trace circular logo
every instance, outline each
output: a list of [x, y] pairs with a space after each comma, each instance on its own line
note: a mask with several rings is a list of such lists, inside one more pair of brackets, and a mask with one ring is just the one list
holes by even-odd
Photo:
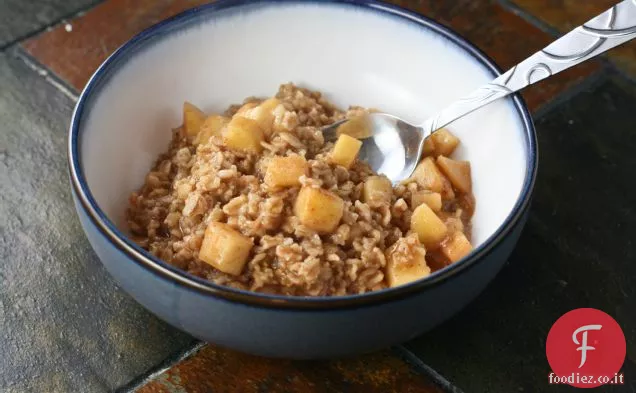
[[549, 332], [546, 343], [546, 353], [548, 361], [553, 372], [550, 376], [550, 383], [559, 383], [581, 388], [591, 388], [610, 383], [616, 383], [620, 369], [624, 362], [626, 354], [626, 341], [622, 330], [616, 321], [610, 316], [604, 312], [593, 308], [579, 308], [565, 314], [556, 321]]

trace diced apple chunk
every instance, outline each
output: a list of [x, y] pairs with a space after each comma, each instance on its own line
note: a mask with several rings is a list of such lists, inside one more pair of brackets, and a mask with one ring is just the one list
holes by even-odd
[[338, 225], [342, 217], [344, 210], [344, 201], [337, 195], [324, 189], [313, 187], [303, 187], [299, 193], [295, 202], [294, 208], [294, 212], [302, 224], [309, 228], [321, 233], [332, 233]]
[[443, 128], [432, 134], [430, 138], [434, 141], [435, 149], [437, 155], [450, 156], [455, 150], [459, 144], [460, 140], [448, 130]]
[[363, 139], [367, 138], [371, 136], [371, 132], [372, 126], [371, 119], [368, 115], [364, 114], [364, 115], [355, 116], [349, 119], [338, 127], [337, 130], [338, 135], [348, 135], [354, 138], [359, 139]]
[[452, 262], [456, 262], [458, 261], [467, 255], [472, 251], [472, 246], [466, 237], [463, 232], [455, 232], [450, 235], [448, 239], [442, 243], [440, 249], [445, 256]]
[[227, 125], [223, 134], [223, 140], [225, 145], [229, 148], [255, 154], [262, 151], [261, 143], [264, 139], [264, 134], [259, 124], [254, 120], [235, 115]]
[[201, 126], [200, 130], [195, 139], [195, 144], [204, 144], [208, 142], [211, 137], [216, 136], [220, 136], [222, 131], [225, 126], [229, 123], [230, 119], [223, 116], [217, 115], [212, 115], [207, 117]]
[[442, 207], [442, 201], [441, 194], [439, 193], [426, 190], [422, 190], [414, 192], [411, 196], [411, 208], [415, 208], [419, 206], [424, 203], [428, 205], [433, 211], [437, 212], [441, 211]]
[[421, 279], [430, 275], [431, 271], [425, 260], [426, 252], [425, 248], [418, 244], [418, 240], [407, 237], [399, 239], [387, 252], [387, 264], [385, 270], [387, 282], [390, 287], [394, 287], [406, 284]]
[[241, 274], [244, 267], [248, 260], [253, 243], [251, 239], [243, 235], [225, 223], [211, 222], [206, 229], [199, 254], [199, 259], [209, 264], [222, 272], [236, 276]]
[[420, 241], [427, 249], [436, 249], [446, 237], [448, 232], [446, 225], [444, 223], [427, 204], [422, 204], [413, 211], [411, 218], [411, 229], [417, 234]]
[[458, 161], [440, 155], [437, 159], [437, 163], [440, 169], [448, 178], [454, 187], [459, 191], [463, 193], [468, 193], [472, 191], [471, 169], [469, 161]]
[[430, 156], [434, 156], [435, 154], [435, 145], [433, 140], [430, 136], [425, 140], [423, 150], [423, 156], [425, 157]]
[[248, 113], [249, 113], [249, 111], [258, 106], [258, 103], [256, 102], [249, 102], [244, 104], [237, 110], [237, 111], [235, 115], [242, 116]]
[[[265, 112], [263, 113], [272, 114], [275, 108], [282, 104], [280, 100], [274, 97], [267, 99], [260, 104], [259, 103], [259, 107]], [[273, 120], [273, 116], [269, 118]]]
[[183, 128], [187, 137], [194, 138], [198, 134], [201, 127], [206, 117], [204, 113], [197, 107], [189, 102], [185, 101], [183, 107]]
[[416, 168], [411, 177], [414, 180], [422, 187], [427, 190], [440, 193], [443, 199], [453, 199], [455, 196], [450, 182], [440, 171], [432, 157], [427, 157], [421, 161]]
[[442, 190], [443, 184], [441, 172], [437, 168], [433, 159], [429, 157], [427, 157], [418, 164], [411, 177], [413, 179], [423, 188], [435, 192], [439, 192]]
[[274, 97], [272, 97], [262, 102], [259, 106], [268, 112], [272, 112], [275, 108], [281, 104], [280, 100]]
[[371, 206], [379, 206], [391, 203], [392, 189], [392, 185], [389, 179], [383, 176], [370, 176], [365, 182], [363, 188], [363, 201]]
[[331, 153], [331, 161], [334, 163], [349, 169], [355, 160], [362, 145], [362, 142], [348, 135], [342, 134], [339, 137]]
[[257, 105], [254, 103], [249, 103], [243, 106], [237, 113], [237, 115], [254, 120], [259, 124], [263, 132], [268, 136], [271, 132], [275, 118], [274, 109], [280, 105], [280, 101], [275, 98], [270, 98]]
[[306, 159], [299, 155], [292, 155], [285, 157], [273, 157], [269, 163], [264, 178], [264, 182], [271, 187], [288, 187], [300, 185], [300, 181], [299, 178], [307, 173], [308, 167]]
[[449, 156], [452, 154], [459, 144], [460, 140], [448, 130], [443, 128], [436, 131], [427, 138], [424, 145], [423, 156], [433, 156], [435, 157], [440, 155]]

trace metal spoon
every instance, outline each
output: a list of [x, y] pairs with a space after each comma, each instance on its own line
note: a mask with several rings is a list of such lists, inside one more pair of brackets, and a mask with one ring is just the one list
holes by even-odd
[[[636, 37], [636, 0], [625, 0], [558, 39], [542, 50], [529, 57], [492, 81], [478, 89], [470, 95], [451, 104], [436, 115], [417, 127], [395, 116], [381, 113], [374, 113], [357, 120], [356, 126], [358, 135], [354, 135], [363, 141], [359, 157], [367, 162], [375, 172], [384, 174], [395, 184], [410, 177], [420, 160], [422, 153], [425, 139], [438, 129], [490, 103], [598, 55]], [[353, 122], [344, 120], [322, 129], [326, 140], [336, 140], [340, 132], [347, 133], [342, 127]]]

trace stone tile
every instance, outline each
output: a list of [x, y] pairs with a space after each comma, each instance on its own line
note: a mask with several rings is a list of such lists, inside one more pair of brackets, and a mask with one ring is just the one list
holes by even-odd
[[17, 59], [0, 53], [0, 218], [0, 367], [0, 391], [4, 393], [41, 392], [91, 392], [110, 391], [134, 378], [192, 340], [149, 314], [116, 287], [93, 253], [77, 220], [71, 198], [66, 159], [67, 128], [74, 102]]
[[[619, 2], [618, 0], [597, 0], [591, 1], [569, 0], [508, 0], [515, 4], [525, 11], [561, 32], [564, 33], [569, 31], [608, 9]], [[632, 77], [636, 77], [636, 42], [631, 42], [614, 49], [609, 54], [609, 58], [625, 71], [629, 73]]]
[[411, 366], [389, 351], [377, 353], [340, 361], [286, 361], [265, 359], [237, 353], [211, 346], [206, 346], [198, 353], [180, 363], [139, 389], [137, 393], [192, 392], [253, 393], [263, 392], [308, 393], [335, 392], [359, 393], [388, 392], [411, 393], [442, 393], [442, 390], [425, 377], [414, 370]]
[[408, 345], [421, 359], [464, 390], [479, 392], [528, 392], [561, 391], [546, 383], [550, 370], [545, 354], [545, 341], [551, 325], [567, 311], [582, 307], [598, 308], [613, 316], [621, 325], [627, 340], [627, 359], [623, 367], [627, 386], [602, 387], [604, 392], [627, 392], [636, 390], [636, 290], [633, 284], [636, 276], [636, 187], [633, 174], [636, 163], [636, 139], [633, 109], [636, 105], [636, 88], [628, 83], [610, 79], [604, 79], [592, 88], [559, 105], [537, 121], [540, 150], [540, 167], [530, 218], [518, 245], [505, 268], [479, 298], [463, 312], [439, 328], [415, 340]]
[[0, 0], [0, 48], [15, 40], [33, 33], [51, 24], [64, 17], [69, 16], [96, 3], [99, 0], [39, 0], [35, 1], [13, 0]]
[[[182, 10], [204, 2], [197, 0], [162, 0], [158, 1], [108, 0], [85, 15], [72, 21], [73, 31], [68, 33], [62, 25], [22, 44], [26, 51], [76, 89], [81, 90], [92, 73], [110, 53], [136, 33], [156, 22]], [[550, 42], [550, 36], [516, 15], [506, 10], [493, 0], [442, 2], [430, 0], [409, 1], [405, 0], [389, 0], [391, 2], [436, 19], [450, 26], [475, 43], [498, 62], [504, 68], [510, 67]], [[558, 93], [579, 82], [598, 68], [598, 64], [592, 63], [583, 65], [529, 88], [524, 94], [531, 108], [537, 108], [551, 99]]]

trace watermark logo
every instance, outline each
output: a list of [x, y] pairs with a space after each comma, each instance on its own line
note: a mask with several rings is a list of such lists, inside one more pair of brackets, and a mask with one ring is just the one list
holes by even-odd
[[[587, 345], [588, 341], [588, 330], [599, 330], [603, 327], [600, 325], [587, 325], [579, 328], [575, 330], [572, 336], [572, 339], [575, 344], [581, 344], [581, 346], [577, 348], [577, 351], [581, 351], [581, 362], [578, 368], [581, 368], [585, 364], [587, 356], [587, 350], [595, 350], [595, 348]], [[577, 334], [582, 332], [582, 342], [580, 343], [577, 338]]]
[[619, 373], [626, 357], [626, 344], [623, 332], [617, 322], [609, 315], [599, 310], [590, 308], [581, 308], [568, 312], [558, 319], [552, 327], [548, 335], [546, 343], [546, 355], [552, 371], [549, 376], [549, 384], [568, 384], [575, 387], [588, 388], [596, 387], [607, 384], [623, 384], [623, 375]]

